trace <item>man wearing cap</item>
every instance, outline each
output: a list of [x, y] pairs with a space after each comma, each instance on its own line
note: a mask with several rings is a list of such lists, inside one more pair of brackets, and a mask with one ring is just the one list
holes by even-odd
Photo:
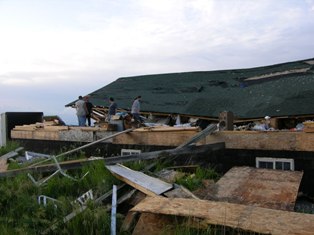
[[270, 127], [270, 118], [272, 117], [266, 116], [265, 117], [265, 122], [264, 126], [265, 124], [265, 128], [267, 131]]

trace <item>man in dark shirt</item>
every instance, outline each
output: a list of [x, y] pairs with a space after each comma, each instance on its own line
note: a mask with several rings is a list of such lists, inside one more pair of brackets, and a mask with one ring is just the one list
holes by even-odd
[[110, 97], [109, 100], [110, 104], [108, 114], [108, 121], [110, 121], [112, 116], [116, 114], [117, 106], [118, 105], [114, 102], [114, 98], [112, 97]]
[[86, 119], [88, 123], [88, 126], [91, 126], [91, 117], [93, 106], [93, 104], [89, 101], [89, 97], [87, 96], [84, 97], [84, 98], [86, 109]]

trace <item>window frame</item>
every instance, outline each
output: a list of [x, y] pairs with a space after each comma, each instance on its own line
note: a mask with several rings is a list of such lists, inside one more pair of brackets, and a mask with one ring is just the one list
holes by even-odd
[[121, 156], [125, 156], [130, 155], [140, 154], [141, 152], [141, 150], [137, 149], [121, 149]]
[[272, 168], [261, 168], [260, 166], [260, 162], [269, 162], [273, 163], [273, 167], [272, 169], [279, 170], [285, 170], [283, 169], [276, 169], [276, 163], [279, 162], [284, 164], [285, 163], [290, 163], [290, 168], [289, 170], [293, 171], [295, 170], [294, 159], [290, 158], [278, 158], [260, 157], [256, 157], [256, 168], [266, 169], [270, 169]]

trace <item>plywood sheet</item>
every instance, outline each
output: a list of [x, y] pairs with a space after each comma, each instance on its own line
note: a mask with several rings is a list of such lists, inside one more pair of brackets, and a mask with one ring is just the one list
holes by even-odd
[[148, 195], [153, 196], [159, 195], [173, 188], [173, 185], [165, 182], [161, 180], [147, 175], [141, 172], [137, 171], [135, 171], [124, 166], [119, 164], [115, 164], [117, 165], [106, 165], [107, 169], [111, 171], [117, 178], [125, 182], [135, 188]]
[[303, 172], [295, 171], [288, 171], [265, 169], [261, 169], [249, 167], [233, 167], [216, 183], [215, 187], [216, 191], [215, 198], [218, 200], [257, 206], [275, 209], [279, 209], [293, 211], [299, 188], [303, 174]]
[[180, 216], [204, 219], [207, 224], [220, 225], [241, 229], [254, 232], [276, 235], [302, 235], [313, 235], [314, 231], [314, 215], [298, 213], [244, 205], [225, 202], [220, 202], [200, 200], [176, 198], [152, 197], [148, 197], [130, 210], [145, 213], [149, 213], [169, 215]]

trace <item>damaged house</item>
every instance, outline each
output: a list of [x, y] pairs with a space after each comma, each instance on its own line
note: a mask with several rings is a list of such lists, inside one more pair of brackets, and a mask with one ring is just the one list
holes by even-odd
[[[314, 93], [314, 59], [306, 60], [255, 68], [245, 69], [177, 73], [148, 75], [120, 78], [106, 86], [89, 94], [90, 100], [95, 106], [94, 113], [94, 118], [99, 121], [105, 117], [109, 103], [109, 97], [114, 97], [121, 111], [130, 111], [133, 100], [137, 95], [142, 95], [141, 113], [147, 117], [151, 114], [155, 117], [167, 117], [171, 114], [180, 115], [181, 119], [188, 118], [196, 118], [207, 123], [214, 121], [219, 121], [220, 114], [225, 111], [233, 113], [235, 123], [262, 119], [266, 116], [272, 117], [275, 129], [291, 129], [301, 122], [314, 117], [312, 106], [312, 100]], [[65, 106], [73, 106], [75, 102], [71, 102]]]
[[[46, 159], [39, 163], [54, 160], [54, 164], [41, 165], [37, 163], [19, 170], [7, 170], [0, 173], [1, 177], [14, 176], [21, 173], [30, 172], [38, 177], [28, 176], [37, 187], [41, 187], [56, 175], [78, 182], [94, 172], [82, 172], [78, 179], [65, 171], [79, 169], [99, 160], [119, 180], [133, 189], [111, 204], [113, 208], [122, 201], [133, 201], [123, 223], [122, 228], [129, 232], [132, 222], [137, 221], [132, 234], [162, 234], [163, 229], [171, 225], [179, 218], [187, 218], [184, 223], [206, 229], [210, 224], [263, 234], [312, 234], [314, 217], [309, 214], [303, 214], [295, 212], [308, 208], [313, 210], [314, 189], [313, 185], [314, 169], [314, 138], [312, 102], [314, 91], [314, 59], [293, 62], [256, 68], [203, 72], [193, 72], [150, 75], [120, 78], [108, 85], [87, 95], [94, 105], [93, 116], [97, 125], [90, 127], [82, 127], [50, 124], [46, 122], [23, 125], [20, 123], [10, 130], [10, 138], [20, 142], [24, 148], [43, 152], [70, 144], [74, 149], [54, 156], [45, 155]], [[150, 170], [157, 164], [156, 158], [170, 162], [173, 165], [162, 170], [192, 169], [196, 166], [214, 167], [222, 176], [217, 182], [209, 181], [202, 182], [205, 188], [191, 192]], [[119, 113], [129, 113], [133, 99], [139, 95], [142, 95], [141, 114], [146, 118], [145, 123], [154, 123], [160, 125], [137, 128], [109, 129], [110, 125], [124, 123], [119, 116], [112, 123], [102, 126], [106, 119], [110, 97], [114, 97], [119, 106]], [[74, 211], [62, 219], [64, 224], [87, 208], [82, 199], [87, 195], [88, 199], [100, 203], [106, 198], [117, 193], [114, 186], [112, 191], [107, 192], [95, 199], [91, 189], [77, 199], [82, 205], [79, 212]], [[56, 159], [83, 149], [86, 158], [60, 162]], [[142, 172], [128, 168], [125, 163], [149, 161], [149, 165]], [[263, 123], [265, 115], [271, 117], [271, 129], [265, 130], [249, 128], [259, 122]], [[168, 126], [169, 117], [180, 117], [181, 125]], [[57, 201], [49, 195], [40, 195], [39, 199]], [[57, 229], [61, 224], [53, 224], [47, 231]], [[12, 156], [6, 155], [1, 157], [4, 163]], [[65, 106], [74, 107], [75, 100]], [[36, 153], [28, 152], [29, 157], [35, 157]], [[306, 199], [306, 204], [300, 204], [300, 199]], [[40, 177], [50, 171], [47, 178]], [[12, 155], [17, 155], [20, 150], [16, 150]]]
[[[166, 118], [170, 115], [180, 115], [182, 123], [197, 120], [194, 127], [173, 128], [140, 128], [106, 140], [106, 136], [116, 133], [116, 131], [101, 127], [41, 126], [17, 126], [11, 130], [11, 138], [36, 147], [56, 148], [57, 145], [62, 146], [68, 143], [87, 143], [104, 138], [110, 147], [104, 147], [104, 142], [99, 144], [99, 148], [105, 156], [119, 155], [121, 149], [127, 148], [129, 152], [138, 151], [146, 152], [177, 147], [201, 131], [200, 126], [204, 126], [225, 123], [225, 127], [213, 135], [209, 135], [197, 144], [202, 145], [220, 143], [224, 143], [225, 147], [222, 151], [207, 156], [206, 160], [216, 165], [220, 171], [225, 172], [234, 166], [249, 166], [278, 169], [304, 171], [301, 187], [301, 191], [306, 194], [314, 195], [314, 188], [311, 183], [314, 176], [314, 160], [313, 156], [314, 148], [313, 120], [314, 116], [312, 105], [314, 94], [314, 58], [305, 60], [255, 68], [245, 69], [148, 75], [120, 78], [106, 86], [89, 94], [90, 100], [95, 106], [93, 112], [94, 119], [98, 122], [105, 120], [109, 103], [109, 97], [114, 97], [121, 113], [130, 111], [133, 99], [139, 95], [142, 95], [141, 113], [148, 119], [157, 122]], [[253, 131], [249, 130], [235, 131], [234, 125], [240, 125], [262, 120], [267, 116], [271, 116], [273, 131]], [[75, 100], [65, 106], [74, 106]], [[36, 145], [34, 141], [40, 141], [40, 145]], [[305, 127], [297, 129], [298, 124]]]

